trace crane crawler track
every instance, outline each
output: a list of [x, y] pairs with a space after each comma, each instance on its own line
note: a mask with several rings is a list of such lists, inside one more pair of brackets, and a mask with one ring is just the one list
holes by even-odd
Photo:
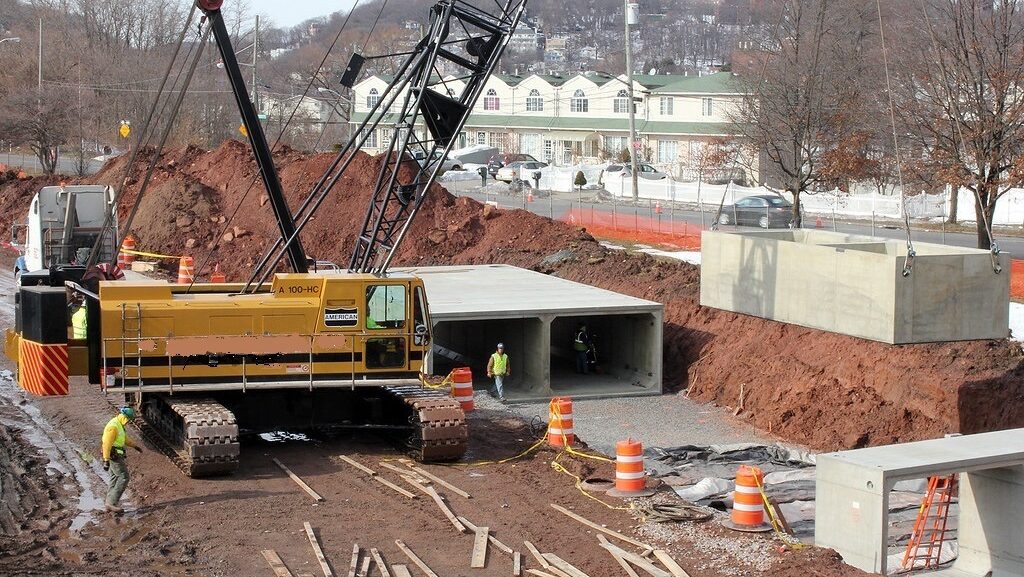
[[233, 413], [222, 405], [211, 399], [175, 399], [163, 396], [156, 396], [147, 400], [144, 406], [145, 423], [142, 429], [145, 436], [156, 445], [189, 477], [200, 477], [229, 474], [237, 469], [239, 460], [238, 427]]
[[468, 432], [465, 414], [458, 401], [444, 391], [413, 386], [384, 386], [385, 391], [403, 401], [410, 412], [409, 421], [414, 428], [413, 433], [406, 442], [412, 457], [423, 462], [458, 460], [466, 453], [468, 441]]

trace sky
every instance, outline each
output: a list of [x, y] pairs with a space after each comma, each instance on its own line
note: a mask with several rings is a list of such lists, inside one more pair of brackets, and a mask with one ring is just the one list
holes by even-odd
[[252, 12], [269, 17], [277, 27], [291, 27], [309, 19], [339, 11], [348, 11], [357, 0], [248, 0]]

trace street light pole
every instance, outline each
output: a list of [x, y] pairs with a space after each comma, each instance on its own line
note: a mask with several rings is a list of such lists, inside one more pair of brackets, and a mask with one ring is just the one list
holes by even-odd
[[42, 90], [42, 52], [43, 48], [42, 27], [42, 18], [39, 19], [38, 36], [39, 36], [38, 43], [38, 56], [37, 79], [37, 91], [41, 98]]
[[635, 118], [635, 106], [633, 86], [632, 53], [631, 42], [631, 25], [638, 23], [639, 7], [635, 0], [625, 0], [624, 12], [625, 30], [625, 58], [627, 82], [629, 130], [629, 147], [631, 167], [632, 187], [632, 194], [634, 201], [638, 200], [638, 171], [636, 145], [637, 141]]
[[253, 106], [259, 114], [260, 109], [257, 92], [257, 59], [259, 48], [260, 17], [256, 14], [255, 19], [255, 24], [253, 45], [252, 66], [252, 87], [251, 89]]

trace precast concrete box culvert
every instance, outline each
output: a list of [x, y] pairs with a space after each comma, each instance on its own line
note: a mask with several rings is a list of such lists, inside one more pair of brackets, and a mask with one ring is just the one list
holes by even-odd
[[[401, 269], [421, 277], [426, 288], [435, 344], [427, 361], [427, 371], [444, 375], [453, 368], [467, 366], [472, 369], [475, 388], [487, 388], [486, 365], [498, 342], [503, 343], [510, 358], [511, 376], [505, 383], [505, 397], [514, 401], [546, 399], [558, 395], [586, 398], [661, 394], [662, 388], [662, 332], [663, 305], [508, 265], [475, 265]], [[576, 355], [573, 345], [579, 324], [586, 324], [594, 348], [584, 374], [577, 373]]]
[[816, 230], [789, 230], [783, 231], [703, 232], [700, 305], [893, 344], [1005, 338], [1009, 335], [1008, 319], [1010, 256], [1005, 252], [994, 257], [989, 251], [927, 243], [914, 243], [916, 255], [907, 275], [907, 250], [905, 242]]

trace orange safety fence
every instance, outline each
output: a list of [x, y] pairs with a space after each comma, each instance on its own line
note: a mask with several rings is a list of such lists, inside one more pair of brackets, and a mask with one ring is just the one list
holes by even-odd
[[561, 217], [561, 221], [583, 227], [593, 236], [601, 239], [671, 247], [683, 250], [700, 250], [700, 242], [701, 226], [692, 223], [674, 222], [665, 214], [653, 216], [641, 215], [634, 211], [620, 212], [608, 212], [590, 207], [582, 210], [574, 208]]
[[1010, 292], [1011, 298], [1020, 299], [1024, 299], [1024, 260], [1018, 259], [1011, 259], [1011, 269]]

